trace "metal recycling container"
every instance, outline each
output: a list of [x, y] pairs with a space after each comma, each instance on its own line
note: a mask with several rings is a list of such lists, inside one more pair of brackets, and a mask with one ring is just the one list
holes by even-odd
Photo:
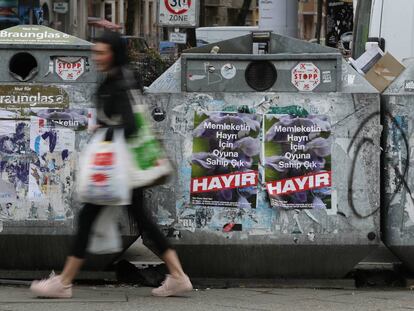
[[[91, 43], [44, 26], [18, 26], [0, 31], [0, 134], [0, 250], [3, 255], [0, 259], [0, 269], [10, 269], [23, 270], [62, 268], [65, 258], [68, 254], [72, 236], [76, 228], [76, 216], [80, 207], [74, 194], [78, 154], [89, 138], [88, 127], [93, 121], [92, 97], [97, 85], [97, 76], [91, 57]], [[122, 232], [125, 245], [131, 244], [138, 236], [136, 228], [124, 212]], [[114, 255], [95, 257], [90, 263], [89, 268], [102, 268], [113, 260]]]
[[412, 107], [414, 100], [414, 60], [407, 61], [405, 71], [400, 74], [382, 94], [381, 102], [384, 127], [384, 134], [383, 143], [384, 153], [383, 160], [384, 174], [382, 186], [383, 199], [382, 206], [382, 213], [383, 237], [385, 245], [412, 271], [414, 271], [414, 240], [414, 197], [412, 189], [414, 175], [412, 170], [414, 137], [413, 131], [414, 121], [414, 115]]
[[[157, 130], [163, 135], [165, 146], [177, 167], [177, 174], [171, 183], [146, 191], [146, 202], [177, 249], [186, 271], [193, 277], [342, 277], [379, 245], [380, 205], [380, 98], [378, 93], [369, 83], [344, 61], [336, 50], [274, 34], [260, 32], [186, 51], [177, 62], [149, 87], [146, 99], [152, 110]], [[144, 243], [151, 245], [144, 235]]]

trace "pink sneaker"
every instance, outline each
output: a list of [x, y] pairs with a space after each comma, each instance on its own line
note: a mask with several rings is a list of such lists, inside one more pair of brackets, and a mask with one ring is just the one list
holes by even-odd
[[72, 298], [72, 285], [66, 285], [62, 284], [60, 276], [51, 275], [48, 279], [46, 279], [39, 281], [33, 281], [30, 287], [31, 292], [35, 294], [37, 297], [52, 298]]
[[190, 280], [187, 275], [184, 276], [180, 278], [176, 278], [171, 276], [172, 275], [167, 275], [166, 279], [165, 280], [160, 287], [156, 288], [152, 290], [152, 294], [153, 296], [162, 297], [174, 296], [180, 294], [191, 291], [193, 288], [192, 284]]

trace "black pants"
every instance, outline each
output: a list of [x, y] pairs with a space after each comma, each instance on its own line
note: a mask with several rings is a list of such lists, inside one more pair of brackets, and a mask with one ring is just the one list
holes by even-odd
[[[141, 233], [145, 232], [152, 241], [159, 255], [164, 254], [166, 250], [172, 248], [168, 241], [146, 210], [143, 205], [143, 193], [142, 189], [134, 189], [133, 192], [132, 201], [129, 209], [138, 224]], [[104, 206], [86, 203], [79, 213], [78, 229], [75, 238], [72, 250], [71, 255], [78, 258], [84, 258], [89, 240], [92, 226], [97, 217], [102, 210]]]

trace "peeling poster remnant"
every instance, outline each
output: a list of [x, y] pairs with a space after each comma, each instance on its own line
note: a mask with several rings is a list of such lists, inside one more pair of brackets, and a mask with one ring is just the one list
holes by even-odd
[[0, 201], [4, 203], [13, 202], [22, 198], [26, 197], [28, 190], [29, 162], [30, 160], [27, 154], [29, 151], [28, 145], [29, 139], [27, 122], [9, 121], [11, 120], [0, 120], [0, 126], [5, 125], [4, 129], [8, 129], [0, 134]]
[[46, 220], [63, 220], [73, 217], [72, 206], [73, 183], [77, 152], [75, 144], [76, 138], [76, 131], [86, 129], [88, 124], [88, 109], [49, 109], [29, 108], [31, 116], [30, 121], [6, 119], [0, 121], [0, 217], [3, 221]]
[[61, 125], [55, 121], [51, 121], [46, 119], [35, 117], [31, 117], [30, 136], [30, 146], [32, 150], [36, 152], [39, 156], [44, 156], [45, 153], [61, 152], [62, 153], [73, 152], [75, 148], [75, 134], [73, 130], [64, 126], [60, 127], [56, 126], [56, 124]]
[[60, 125], [54, 121], [37, 117], [32, 117], [30, 131], [30, 148], [39, 156], [38, 161], [30, 164], [29, 187], [28, 199], [33, 200], [33, 204], [40, 201], [48, 207], [45, 207], [49, 212], [62, 218], [66, 218], [62, 200], [66, 197], [70, 201], [70, 191], [68, 188], [72, 183], [72, 169], [74, 165], [73, 153], [75, 149], [75, 134], [73, 130]]

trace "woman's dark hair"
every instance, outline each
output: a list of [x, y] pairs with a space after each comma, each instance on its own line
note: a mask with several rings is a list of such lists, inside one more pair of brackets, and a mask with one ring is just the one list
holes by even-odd
[[109, 45], [113, 53], [113, 67], [116, 67], [126, 65], [128, 62], [127, 48], [125, 42], [122, 38], [120, 34], [117, 32], [106, 30], [101, 36], [94, 40], [96, 44], [97, 43], [104, 43]]

